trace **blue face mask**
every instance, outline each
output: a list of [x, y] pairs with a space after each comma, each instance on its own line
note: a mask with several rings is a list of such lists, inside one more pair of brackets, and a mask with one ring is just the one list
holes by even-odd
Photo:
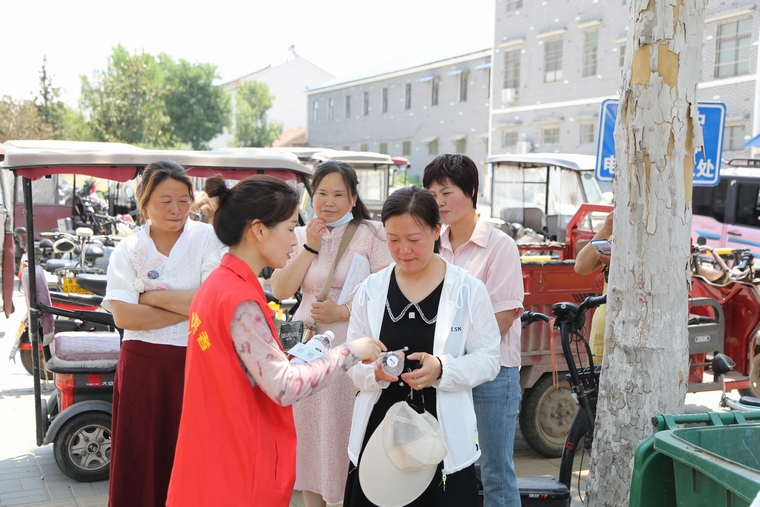
[[353, 215], [350, 211], [340, 219], [334, 222], [330, 223], [326, 223], [326, 226], [336, 228], [334, 227], [339, 227], [349, 222], [353, 219]]

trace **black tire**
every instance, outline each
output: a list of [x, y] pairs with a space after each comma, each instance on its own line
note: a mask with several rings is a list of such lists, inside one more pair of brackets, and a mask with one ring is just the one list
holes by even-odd
[[750, 387], [740, 390], [740, 393], [745, 396], [757, 397], [760, 398], [760, 350], [756, 350], [756, 352], [750, 363], [749, 373]]
[[[33, 375], [32, 351], [22, 349], [18, 351], [23, 368], [31, 375]], [[52, 380], [54, 375], [46, 370], [46, 358], [44, 353], [40, 350], [39, 355], [41, 377], [42, 380]]]
[[104, 412], [85, 412], [74, 417], [63, 425], [56, 437], [54, 444], [54, 458], [59, 467], [65, 475], [80, 482], [94, 482], [108, 479], [110, 470], [111, 428], [111, 415]]
[[[546, 374], [532, 388], [526, 391], [522, 401], [519, 419], [521, 433], [531, 448], [540, 454], [548, 458], [560, 458], [577, 409], [577, 404], [572, 396], [572, 392], [568, 383], [564, 381], [560, 382], [559, 387], [554, 387], [551, 375]], [[559, 378], [564, 379], [565, 372], [559, 372]]]

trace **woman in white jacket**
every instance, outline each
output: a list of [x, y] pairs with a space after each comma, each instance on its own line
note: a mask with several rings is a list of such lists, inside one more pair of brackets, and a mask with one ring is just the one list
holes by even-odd
[[406, 398], [411, 389], [422, 392], [425, 409], [439, 421], [448, 451], [429, 486], [411, 505], [443, 507], [477, 505], [478, 499], [474, 464], [480, 454], [471, 388], [495, 378], [499, 370], [499, 330], [485, 285], [464, 270], [448, 263], [434, 253], [441, 228], [437, 202], [427, 190], [415, 187], [396, 190], [385, 202], [382, 213], [388, 246], [395, 263], [370, 277], [357, 289], [348, 332], [347, 342], [366, 336], [378, 337], [391, 351], [409, 347], [401, 377], [390, 376], [383, 371], [380, 360], [373, 365], [356, 365], [348, 371], [359, 391], [355, 403], [348, 452], [351, 461], [343, 507], [372, 506], [362, 490], [357, 471], [365, 446], [390, 406]]

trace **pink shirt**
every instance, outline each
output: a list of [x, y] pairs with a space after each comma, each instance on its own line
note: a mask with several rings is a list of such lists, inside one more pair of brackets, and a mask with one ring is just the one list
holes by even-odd
[[521, 324], [519, 318], [523, 311], [524, 289], [519, 251], [513, 239], [500, 230], [493, 227], [481, 215], [469, 240], [463, 244], [454, 252], [451, 247], [449, 227], [445, 227], [440, 237], [440, 255], [449, 262], [465, 269], [485, 284], [495, 313], [515, 309], [517, 310], [513, 324], [501, 341], [501, 354], [500, 365], [507, 367], [521, 366]]

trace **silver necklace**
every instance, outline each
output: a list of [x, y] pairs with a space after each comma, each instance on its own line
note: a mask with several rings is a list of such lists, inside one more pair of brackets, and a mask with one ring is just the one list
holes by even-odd
[[417, 303], [410, 303], [402, 310], [398, 316], [394, 316], [391, 309], [389, 301], [386, 298], [386, 306], [388, 314], [391, 320], [396, 323], [403, 317], [412, 306], [414, 306], [418, 312], [423, 321], [427, 324], [434, 324], [437, 320], [437, 314], [433, 319], [428, 319], [424, 314]]

